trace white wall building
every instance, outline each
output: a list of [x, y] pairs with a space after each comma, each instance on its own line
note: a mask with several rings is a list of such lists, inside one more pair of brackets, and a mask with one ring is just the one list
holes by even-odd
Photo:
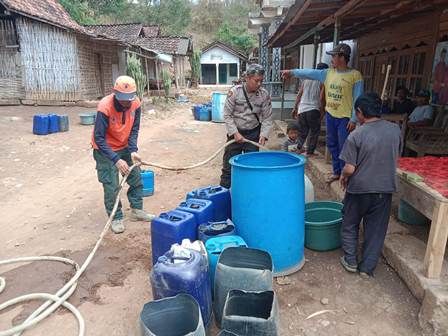
[[202, 50], [201, 59], [201, 85], [230, 85], [239, 78], [242, 71], [245, 70], [245, 66], [247, 61], [247, 56], [241, 52], [230, 47], [220, 42], [214, 42]]

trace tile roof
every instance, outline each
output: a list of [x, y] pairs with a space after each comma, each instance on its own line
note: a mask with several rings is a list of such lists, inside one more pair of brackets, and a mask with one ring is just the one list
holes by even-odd
[[104, 36], [116, 39], [126, 42], [130, 43], [134, 43], [136, 39], [140, 36], [143, 26], [141, 23], [127, 23], [123, 24], [114, 24], [92, 25], [84, 25], [87, 31], [93, 34], [97, 35]]
[[160, 32], [160, 27], [158, 26], [143, 26], [143, 36], [147, 38], [154, 37], [158, 36]]
[[184, 37], [165, 37], [157, 36], [159, 37], [147, 38], [141, 38], [137, 39], [136, 44], [144, 48], [167, 54], [174, 55], [187, 55], [190, 50], [191, 39]]
[[0, 2], [10, 11], [26, 16], [34, 18], [37, 20], [46, 22], [53, 25], [66, 28], [85, 33], [84, 28], [74, 21], [57, 0], [28, 0], [30, 1], [22, 0], [0, 0]]

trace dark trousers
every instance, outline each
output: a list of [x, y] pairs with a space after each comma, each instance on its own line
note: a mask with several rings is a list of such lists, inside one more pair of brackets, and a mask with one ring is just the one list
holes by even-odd
[[[345, 203], [342, 210], [343, 216], [343, 221], [341, 231], [342, 248], [345, 254], [346, 261], [351, 264], [358, 264], [358, 271], [372, 274], [380, 258], [388, 226], [392, 200], [392, 194], [354, 194], [346, 193], [343, 203]], [[363, 220], [364, 232], [364, 240], [362, 248], [362, 253], [359, 264], [357, 255], [359, 228], [361, 220]]]
[[302, 148], [308, 136], [307, 153], [309, 154], [313, 154], [317, 146], [321, 123], [319, 110], [311, 110], [299, 114], [298, 117], [299, 134], [298, 143], [298, 148]]
[[[238, 155], [242, 153], [255, 152], [259, 151], [258, 147], [249, 143], [233, 143], [225, 148], [223, 159], [223, 164], [220, 185], [226, 188], [231, 188], [231, 166], [229, 160], [234, 156]], [[254, 128], [256, 129], [245, 131], [239, 131], [245, 138], [252, 141], [257, 142], [259, 141], [260, 133], [260, 127]], [[234, 138], [228, 136], [226, 141], [228, 141]]]
[[[94, 150], [93, 155], [96, 162], [96, 168], [99, 182], [102, 182], [104, 193], [104, 203], [107, 214], [110, 216], [115, 202], [119, 187], [119, 172], [115, 164], [98, 150]], [[126, 182], [129, 186], [127, 195], [131, 208], [136, 209], [143, 209], [143, 186], [141, 178], [141, 172], [140, 167], [135, 167], [131, 172]], [[133, 165], [130, 152], [126, 149], [116, 152], [129, 166]], [[123, 217], [121, 201], [119, 204], [114, 219], [122, 219]]]
[[327, 146], [332, 156], [333, 174], [339, 176], [345, 164], [344, 161], [340, 160], [339, 157], [346, 139], [347, 139], [349, 133], [347, 129], [347, 125], [351, 119], [347, 118], [336, 118], [332, 116], [327, 112], [326, 115], [327, 139]]

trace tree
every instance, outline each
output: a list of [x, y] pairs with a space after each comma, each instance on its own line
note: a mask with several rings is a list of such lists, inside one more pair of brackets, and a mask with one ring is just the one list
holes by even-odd
[[219, 29], [215, 37], [220, 41], [242, 51], [248, 54], [251, 48], [253, 48], [255, 44], [255, 40], [253, 36], [248, 33], [246, 29], [230, 25], [228, 22], [224, 22]]
[[87, 2], [79, 0], [59, 0], [60, 3], [75, 21], [80, 24], [93, 24], [97, 23], [94, 18], [94, 12]]
[[187, 0], [171, 0], [169, 1], [163, 1], [147, 7], [148, 8], [148, 12], [146, 20], [147, 23], [160, 25], [163, 34], [168, 35], [181, 35], [185, 34], [191, 22], [191, 8]]

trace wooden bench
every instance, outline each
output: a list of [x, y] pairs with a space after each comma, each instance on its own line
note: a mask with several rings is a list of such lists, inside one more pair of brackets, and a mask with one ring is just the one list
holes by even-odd
[[411, 181], [406, 178], [406, 173], [399, 169], [397, 171], [399, 179], [400, 198], [408, 203], [427, 217], [432, 220], [425, 256], [423, 263], [423, 269], [424, 275], [428, 278], [439, 278], [442, 270], [446, 246], [448, 239], [448, 199], [435, 190], [431, 188], [423, 182], [419, 182]]

